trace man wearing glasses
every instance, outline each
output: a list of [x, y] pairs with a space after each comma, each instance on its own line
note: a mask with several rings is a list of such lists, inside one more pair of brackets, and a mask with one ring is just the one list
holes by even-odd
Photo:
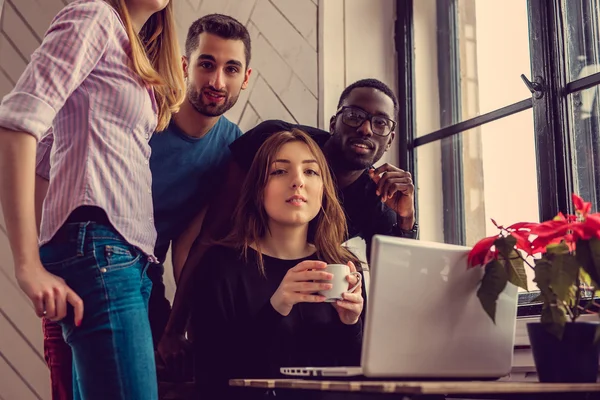
[[378, 162], [386, 151], [390, 148], [395, 136], [396, 118], [398, 114], [398, 102], [391, 89], [376, 79], [367, 79], [356, 82], [345, 89], [340, 97], [336, 114], [330, 120], [330, 137], [322, 147], [337, 180], [340, 198], [348, 218], [349, 231], [350, 237], [361, 236], [367, 242], [367, 256], [369, 256], [371, 239], [374, 234], [383, 234], [413, 238], [417, 237], [417, 225], [415, 220], [414, 189], [411, 174], [387, 163], [375, 169], [373, 165]]
[[233, 158], [247, 172], [257, 150], [270, 134], [295, 127], [306, 131], [321, 147], [336, 178], [339, 197], [348, 219], [349, 238], [361, 236], [367, 243], [367, 255], [369, 258], [372, 235], [380, 234], [417, 239], [418, 229], [415, 218], [414, 195], [414, 187], [410, 173], [388, 163], [382, 165], [377, 168], [373, 167], [391, 146], [396, 134], [395, 129], [397, 125], [395, 121], [398, 111], [398, 102], [392, 90], [385, 84], [375, 79], [364, 79], [351, 84], [342, 93], [339, 100], [337, 113], [330, 118], [329, 133], [316, 128], [274, 120], [264, 121], [246, 133], [230, 145]]

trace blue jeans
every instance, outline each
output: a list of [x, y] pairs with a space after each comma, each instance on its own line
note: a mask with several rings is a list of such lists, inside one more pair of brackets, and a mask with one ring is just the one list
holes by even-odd
[[152, 285], [145, 272], [149, 264], [145, 255], [128, 243], [112, 227], [90, 222], [65, 224], [57, 233], [50, 242], [41, 247], [40, 252], [42, 263], [48, 271], [62, 278], [84, 301], [84, 314], [81, 326], [75, 327], [73, 319], [73, 309], [69, 306], [67, 317], [60, 322], [64, 339], [71, 347], [73, 355], [73, 383], [74, 399], [154, 400], [158, 399], [157, 383], [152, 338], [148, 316], [148, 302]]

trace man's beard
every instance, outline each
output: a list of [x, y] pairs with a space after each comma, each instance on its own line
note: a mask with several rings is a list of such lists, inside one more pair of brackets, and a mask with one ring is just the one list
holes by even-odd
[[339, 167], [345, 170], [352, 171], [363, 170], [370, 167], [373, 163], [373, 159], [369, 159], [354, 157], [346, 152], [339, 152], [336, 162]]
[[349, 142], [343, 143], [334, 135], [328, 140], [333, 142], [329, 144], [328, 159], [329, 162], [336, 166], [336, 168], [348, 171], [355, 171], [367, 169], [377, 162], [383, 155], [382, 149], [379, 149], [377, 153], [366, 157], [362, 157], [351, 150]]
[[[221, 116], [235, 105], [239, 97], [239, 93], [235, 96], [229, 97], [227, 92], [219, 91], [211, 87], [202, 88], [199, 92], [190, 84], [188, 84], [187, 93], [188, 100], [195, 110], [201, 114], [210, 117], [214, 117]], [[205, 103], [201, 92], [205, 89], [209, 89], [217, 93], [224, 94], [225, 98], [223, 104], [219, 105], [215, 103]]]

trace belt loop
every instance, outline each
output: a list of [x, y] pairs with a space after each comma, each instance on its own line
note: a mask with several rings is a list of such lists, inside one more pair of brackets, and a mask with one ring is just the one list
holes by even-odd
[[78, 247], [78, 255], [83, 257], [84, 253], [85, 247], [85, 242], [87, 227], [90, 222], [87, 222], [79, 224], [79, 229], [77, 241]]

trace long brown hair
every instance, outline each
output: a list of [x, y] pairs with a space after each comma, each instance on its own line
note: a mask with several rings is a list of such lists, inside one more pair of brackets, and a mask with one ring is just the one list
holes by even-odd
[[158, 108], [158, 122], [156, 130], [161, 131], [167, 127], [173, 113], [177, 112], [185, 97], [185, 86], [182, 68], [180, 62], [181, 58], [180, 49], [175, 28], [175, 21], [173, 7], [173, 0], [170, 0], [166, 7], [162, 10], [153, 14], [142, 28], [138, 35], [135, 31], [129, 13], [124, 0], [104, 0], [117, 11], [125, 26], [131, 45], [131, 68], [147, 84], [153, 86]]
[[320, 170], [323, 183], [322, 205], [318, 215], [309, 222], [307, 241], [316, 247], [318, 259], [328, 263], [340, 263], [345, 264], [349, 261], [353, 261], [358, 269], [360, 265], [358, 259], [347, 249], [340, 245], [347, 239], [347, 226], [344, 212], [338, 200], [334, 183], [332, 176], [324, 156], [318, 145], [304, 132], [297, 128], [290, 131], [281, 131], [270, 136], [262, 145], [255, 156], [244, 182], [234, 215], [232, 232], [220, 243], [242, 249], [244, 257], [248, 258], [248, 249], [254, 243], [258, 254], [258, 264], [260, 271], [264, 274], [264, 264], [259, 242], [268, 232], [268, 223], [269, 219], [264, 206], [264, 194], [266, 185], [269, 178], [269, 169], [272, 162], [283, 145], [293, 142], [300, 142], [306, 144], [316, 160]]

